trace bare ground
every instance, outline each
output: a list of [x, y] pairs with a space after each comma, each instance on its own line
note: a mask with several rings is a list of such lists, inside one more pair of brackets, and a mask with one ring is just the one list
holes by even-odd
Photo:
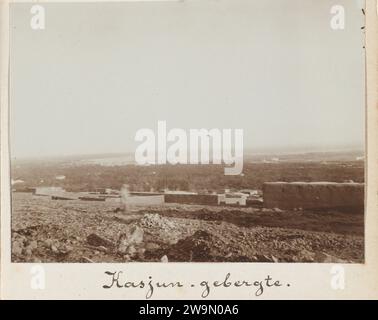
[[273, 210], [250, 208], [238, 208], [184, 205], [167, 205], [160, 207], [146, 207], [126, 213], [116, 211], [117, 203], [103, 202], [52, 200], [48, 197], [41, 197], [20, 193], [14, 193], [12, 201], [13, 208], [12, 219], [12, 262], [119, 262], [139, 261], [200, 262], [344, 262], [364, 263], [363, 215], [332, 211], [322, 212]]

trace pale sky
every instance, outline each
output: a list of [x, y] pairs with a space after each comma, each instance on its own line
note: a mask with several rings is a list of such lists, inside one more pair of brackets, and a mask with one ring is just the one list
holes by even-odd
[[188, 1], [177, 2], [158, 2], [94, 4], [43, 4], [46, 10], [46, 30], [32, 30], [30, 26], [31, 4], [12, 4], [11, 15], [11, 147], [12, 157], [22, 157], [116, 152], [134, 152], [137, 143], [134, 139], [136, 131], [141, 128], [157, 129], [157, 120], [167, 120], [167, 128], [244, 128], [244, 148], [252, 151], [264, 148], [305, 148], [309, 149], [363, 147], [364, 139], [364, 84], [363, 15], [357, 1], [336, 1], [345, 7], [345, 29], [336, 31], [330, 27], [332, 1], [298, 0], [218, 0]]

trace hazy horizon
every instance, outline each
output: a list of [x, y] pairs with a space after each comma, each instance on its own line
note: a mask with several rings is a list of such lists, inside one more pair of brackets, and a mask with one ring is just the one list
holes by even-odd
[[[336, 153], [334, 154], [340, 153], [341, 154], [348, 153], [365, 154], [364, 148], [354, 147], [350, 147], [346, 146], [345, 148], [326, 148], [310, 149], [306, 148], [290, 149], [278, 149], [274, 150], [270, 149], [244, 150], [244, 157], [249, 157], [265, 155], [267, 156], [282, 155], [294, 155], [309, 154], [313, 153], [318, 154], [327, 153], [331, 154]], [[87, 153], [65, 154], [55, 154], [39, 156], [31, 156], [11, 157], [12, 160], [37, 160], [52, 159], [75, 158], [83, 158], [94, 159], [97, 157], [102, 157], [106, 158], [111, 157], [122, 157], [129, 156], [134, 157], [134, 151], [124, 152], [116, 152], [94, 153]]]
[[330, 28], [330, 8], [335, 2], [328, 0], [323, 2], [270, 0], [266, 1], [229, 0], [170, 2], [54, 4], [42, 3], [46, 10], [46, 29], [35, 31], [30, 28], [30, 4], [11, 4], [11, 77], [10, 81], [11, 121], [11, 158], [36, 158], [79, 155], [133, 153], [138, 143], [134, 141], [135, 132], [142, 127], [157, 131], [157, 120], [166, 120], [168, 129], [232, 128], [244, 130], [244, 154], [264, 150], [301, 150], [364, 149], [365, 123], [363, 26], [364, 20], [357, 1], [338, 1], [345, 7], [346, 21], [344, 30], [335, 31]]

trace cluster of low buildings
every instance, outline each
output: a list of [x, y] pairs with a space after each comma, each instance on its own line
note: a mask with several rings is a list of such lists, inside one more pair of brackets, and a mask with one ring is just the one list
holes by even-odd
[[90, 192], [68, 192], [60, 187], [47, 187], [25, 188], [14, 189], [15, 192], [26, 192], [31, 193], [35, 196], [40, 196], [49, 197], [53, 200], [69, 200], [118, 202], [124, 205], [137, 206], [160, 205], [167, 203], [171, 203], [220, 206], [253, 207], [258, 207], [286, 209], [325, 209], [329, 208], [359, 212], [363, 212], [365, 195], [364, 188], [364, 183], [346, 182], [341, 183], [331, 182], [269, 182], [263, 184], [263, 190], [246, 189], [238, 190], [233, 190], [227, 189], [220, 193], [200, 193], [184, 191], [176, 191], [165, 190], [161, 192], [133, 192], [103, 188], [96, 189]]
[[60, 187], [37, 187], [35, 188], [14, 189], [15, 192], [29, 192], [36, 196], [47, 196], [54, 200], [72, 200], [93, 201], [126, 202], [131, 205], [158, 205], [166, 203], [178, 203], [187, 204], [210, 205], [247, 206], [253, 206], [262, 204], [262, 193], [258, 190], [252, 190], [246, 189], [235, 191], [227, 189], [222, 193], [199, 193], [186, 191], [172, 190], [165, 190], [161, 192], [129, 192], [125, 201], [122, 191], [108, 188], [98, 188], [89, 192], [69, 192]]

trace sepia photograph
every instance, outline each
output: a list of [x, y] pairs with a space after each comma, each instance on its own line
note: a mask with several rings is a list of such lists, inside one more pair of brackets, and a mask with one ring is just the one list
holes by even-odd
[[13, 3], [10, 8], [9, 124], [11, 209], [11, 262], [18, 263], [234, 262], [271, 263], [342, 263], [363, 264], [365, 260], [365, 107], [366, 103], [365, 66], [365, 13], [362, 1], [321, 1], [221, 1], [86, 3]]

